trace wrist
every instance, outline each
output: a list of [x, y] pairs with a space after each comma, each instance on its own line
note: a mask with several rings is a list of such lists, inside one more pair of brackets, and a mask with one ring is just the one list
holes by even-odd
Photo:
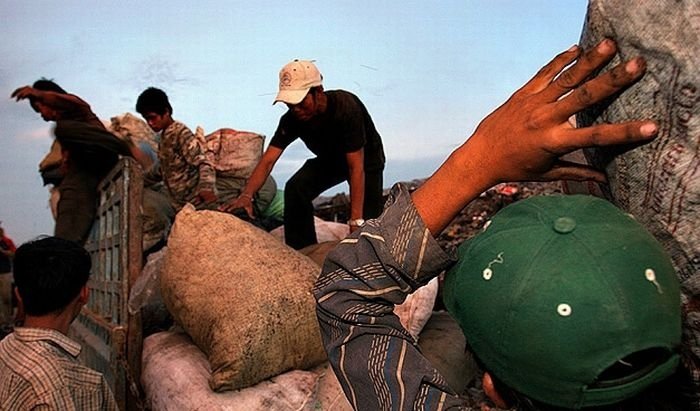
[[348, 220], [347, 224], [352, 227], [360, 227], [364, 225], [365, 224], [365, 220], [361, 218], [357, 218], [359, 219], [352, 219]]

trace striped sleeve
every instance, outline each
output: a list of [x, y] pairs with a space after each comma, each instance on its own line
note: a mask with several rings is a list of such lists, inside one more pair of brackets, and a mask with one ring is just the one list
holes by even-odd
[[454, 257], [441, 249], [421, 220], [405, 187], [398, 185], [393, 188], [384, 213], [378, 219], [368, 221], [362, 229], [344, 240], [329, 254], [314, 290], [322, 336], [331, 363], [349, 401], [358, 410], [425, 410], [468, 409], [447, 384], [443, 378], [418, 350], [416, 342], [402, 326], [393, 311], [394, 305], [402, 303], [408, 294], [426, 283], [454, 262]]

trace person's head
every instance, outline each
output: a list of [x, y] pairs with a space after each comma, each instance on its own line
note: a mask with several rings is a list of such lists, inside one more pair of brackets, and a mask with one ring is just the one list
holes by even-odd
[[161, 131], [166, 128], [173, 122], [172, 117], [173, 110], [167, 95], [164, 91], [154, 87], [150, 87], [141, 93], [137, 100], [136, 107], [136, 111], [141, 114], [144, 119], [153, 130], [157, 132]]
[[679, 363], [681, 324], [679, 284], [669, 257], [658, 242], [634, 219], [604, 200], [589, 196], [558, 196], [534, 197], [514, 203], [495, 215], [483, 232], [460, 246], [458, 263], [446, 275], [444, 296], [446, 306], [461, 326], [471, 350], [492, 378], [529, 403], [567, 409], [591, 408], [619, 404], [631, 399], [675, 373]]
[[14, 261], [14, 278], [17, 289], [17, 293], [27, 315], [36, 317], [60, 313], [74, 302], [79, 297], [87, 297], [86, 285], [90, 274], [91, 266], [91, 258], [85, 249], [76, 243], [55, 237], [45, 237], [22, 244], [16, 251]]
[[290, 111], [300, 120], [306, 120], [312, 117], [325, 108], [325, 96], [323, 93], [322, 76], [318, 69], [312, 61], [304, 60], [294, 60], [283, 67], [279, 74], [279, 91], [273, 103], [283, 102], [288, 106]]
[[[58, 112], [54, 109], [41, 101], [33, 97], [29, 97], [30, 106], [34, 109], [34, 111], [40, 114], [45, 121], [53, 121], [58, 120]], [[34, 89], [42, 91], [48, 91], [63, 94], [68, 94], [65, 90], [53, 81], [45, 78], [42, 78], [34, 82], [32, 86]]]

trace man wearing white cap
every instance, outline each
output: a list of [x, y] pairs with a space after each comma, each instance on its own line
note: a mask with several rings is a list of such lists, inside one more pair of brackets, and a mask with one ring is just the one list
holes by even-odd
[[382, 210], [383, 171], [385, 160], [381, 139], [366, 108], [356, 95], [343, 90], [324, 91], [322, 84], [322, 75], [312, 61], [294, 60], [283, 67], [279, 75], [279, 91], [273, 103], [283, 102], [290, 108], [281, 118], [275, 134], [241, 194], [236, 200], [222, 207], [222, 211], [230, 211], [236, 208], [244, 208], [252, 215], [252, 198], [270, 173], [286, 147], [299, 137], [316, 157], [308, 160], [287, 182], [285, 188], [285, 241], [291, 247], [299, 249], [317, 242], [313, 219], [313, 209], [312, 200], [324, 191], [344, 181], [349, 182], [351, 209], [348, 223], [352, 232], [364, 223], [364, 219], [378, 217]]

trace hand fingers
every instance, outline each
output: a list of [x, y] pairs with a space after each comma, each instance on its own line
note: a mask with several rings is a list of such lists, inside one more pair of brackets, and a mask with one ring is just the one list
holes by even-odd
[[245, 211], [246, 211], [248, 215], [251, 219], [254, 218], [254, 214], [252, 205], [249, 205], [245, 207]]
[[16, 98], [17, 101], [27, 97], [28, 93], [26, 92], [27, 88], [27, 85], [23, 87], [18, 88], [11, 93], [11, 98]]
[[609, 39], [604, 39], [595, 47], [583, 54], [574, 65], [559, 74], [540, 94], [546, 102], [553, 102], [573, 89], [583, 82], [592, 72], [608, 63], [614, 56], [616, 52], [616, 47], [615, 42]]
[[537, 74], [519, 90], [522, 92], [533, 94], [538, 93], [548, 86], [557, 75], [567, 66], [577, 59], [580, 53], [580, 48], [577, 46], [572, 46], [570, 49], [557, 55], [553, 60], [539, 70]]
[[646, 63], [643, 58], [639, 57], [618, 65], [611, 70], [589, 81], [577, 88], [568, 95], [555, 103], [555, 111], [562, 117], [561, 121], [564, 121], [574, 114], [584, 109], [609, 97], [635, 82], [644, 74], [646, 67]]
[[641, 143], [652, 139], [658, 131], [657, 125], [650, 121], [634, 121], [632, 122], [613, 124], [601, 124], [583, 128], [573, 128], [561, 134], [564, 141], [554, 142], [554, 146], [557, 147], [557, 154], [561, 155], [585, 147], [592, 147], [607, 146], [621, 144]]

